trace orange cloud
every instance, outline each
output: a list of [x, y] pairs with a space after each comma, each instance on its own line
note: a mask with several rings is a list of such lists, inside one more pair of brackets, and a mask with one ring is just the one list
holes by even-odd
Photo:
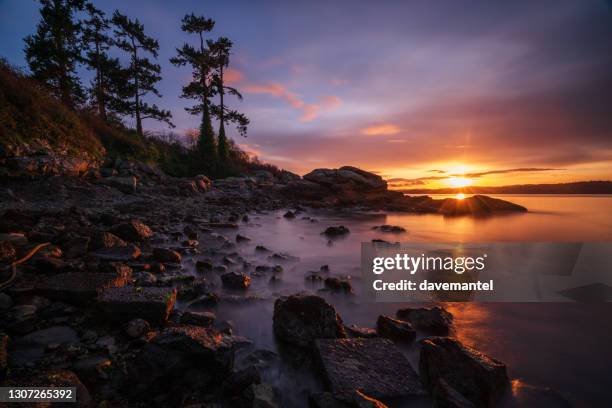
[[400, 128], [398, 126], [391, 124], [382, 124], [380, 125], [376, 125], [367, 127], [362, 130], [362, 134], [370, 136], [387, 135], [392, 135], [396, 134], [400, 132]]
[[302, 112], [300, 119], [301, 122], [309, 122], [317, 118], [322, 110], [332, 110], [337, 108], [342, 104], [342, 100], [338, 97], [333, 95], [328, 95], [321, 98], [319, 103], [311, 104], [304, 102], [299, 96], [282, 85], [277, 83], [271, 83], [267, 84], [249, 84], [244, 87], [245, 92], [251, 93], [268, 94], [282, 99], [295, 109]]
[[238, 70], [233, 68], [229, 68], [228, 70], [224, 72], [224, 81], [228, 84], [235, 84], [241, 82], [244, 78], [245, 77], [243, 73], [242, 72]]

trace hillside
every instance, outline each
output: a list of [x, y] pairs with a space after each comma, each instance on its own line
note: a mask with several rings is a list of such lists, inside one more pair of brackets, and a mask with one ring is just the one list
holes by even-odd
[[612, 181], [588, 181], [586, 182], [560, 183], [558, 184], [535, 184], [483, 187], [471, 186], [473, 187], [453, 188], [427, 189], [403, 189], [398, 191], [408, 194], [455, 194], [459, 193], [474, 194], [612, 194]]

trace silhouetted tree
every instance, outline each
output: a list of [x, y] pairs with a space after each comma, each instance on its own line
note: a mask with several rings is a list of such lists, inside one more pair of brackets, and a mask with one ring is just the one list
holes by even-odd
[[180, 48], [176, 49], [177, 55], [169, 60], [176, 66], [183, 66], [188, 65], [192, 67], [192, 81], [182, 88], [182, 98], [193, 99], [197, 101], [196, 105], [184, 109], [193, 115], [202, 115], [198, 145], [199, 157], [204, 160], [209, 170], [216, 165], [216, 148], [215, 137], [211, 121], [211, 112], [210, 99], [214, 94], [213, 80], [214, 64], [210, 51], [207, 47], [207, 42], [204, 35], [214, 28], [215, 21], [201, 16], [196, 16], [192, 13], [184, 16], [181, 27], [183, 32], [196, 35], [199, 41], [196, 47], [186, 43]]
[[171, 127], [175, 127], [171, 121], [172, 116], [170, 111], [160, 109], [157, 105], [144, 102], [142, 98], [149, 93], [162, 97], [154, 85], [161, 80], [161, 69], [159, 65], [152, 62], [146, 57], [141, 55], [145, 53], [151, 54], [156, 59], [158, 55], [159, 45], [158, 41], [144, 34], [144, 26], [136, 19], [132, 20], [115, 10], [111, 21], [116, 28], [114, 32], [116, 36], [115, 42], [118, 47], [130, 54], [129, 74], [131, 83], [127, 90], [133, 100], [123, 106], [123, 113], [135, 117], [137, 134], [143, 136], [142, 120], [151, 119], [167, 123]]
[[74, 13], [83, 10], [85, 0], [40, 0], [41, 6], [40, 11], [41, 19], [37, 26], [36, 34], [25, 37], [25, 53], [28, 64], [34, 78], [47, 86], [56, 97], [69, 107], [73, 107], [83, 99], [83, 93], [79, 79], [75, 72], [76, 65], [81, 59], [79, 37], [80, 31], [79, 24], [74, 21]]
[[82, 22], [83, 28], [83, 43], [86, 49], [84, 60], [88, 69], [95, 71], [95, 75], [89, 92], [99, 115], [105, 121], [109, 112], [120, 112], [126, 109], [124, 101], [129, 95], [128, 71], [121, 68], [118, 58], [110, 58], [107, 51], [114, 43], [113, 38], [107, 34], [111, 23], [102, 11], [96, 8], [89, 2], [85, 7], [88, 18]]
[[227, 107], [224, 100], [224, 95], [227, 93], [235, 96], [242, 100], [242, 96], [237, 89], [225, 85], [224, 78], [224, 71], [229, 65], [229, 59], [232, 43], [229, 39], [222, 37], [214, 42], [209, 42], [209, 46], [214, 60], [215, 67], [214, 84], [216, 91], [219, 95], [219, 105], [213, 107], [212, 112], [215, 117], [219, 120], [218, 145], [218, 155], [222, 162], [228, 159], [229, 146], [225, 131], [225, 121], [236, 124], [238, 131], [242, 136], [246, 136], [247, 128], [249, 120], [245, 115]]

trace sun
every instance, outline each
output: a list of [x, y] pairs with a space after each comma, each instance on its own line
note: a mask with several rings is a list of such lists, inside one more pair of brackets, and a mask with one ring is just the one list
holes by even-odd
[[445, 180], [445, 182], [450, 186], [454, 188], [459, 188], [468, 186], [472, 184], [473, 184], [473, 180], [463, 177], [451, 177]]
[[466, 198], [465, 194], [461, 193], [459, 193], [455, 195], [455, 198], [458, 200], [462, 200]]

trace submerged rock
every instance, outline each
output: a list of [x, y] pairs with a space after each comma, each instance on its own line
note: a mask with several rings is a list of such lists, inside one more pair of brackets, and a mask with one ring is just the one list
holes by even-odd
[[352, 292], [352, 288], [351, 284], [350, 279], [347, 278], [329, 277], [324, 280], [325, 287], [333, 291], [341, 292], [350, 293]]
[[225, 274], [221, 275], [221, 279], [224, 286], [230, 289], [239, 290], [247, 290], [251, 283], [250, 277], [245, 274], [233, 272], [230, 272]]
[[346, 226], [340, 225], [338, 226], [330, 226], [322, 233], [328, 237], [336, 237], [343, 236], [351, 232], [350, 231]]
[[385, 225], [376, 226], [372, 229], [380, 230], [379, 231], [387, 233], [401, 233], [406, 232], [406, 229], [402, 227], [393, 225], [383, 224]]
[[437, 335], [448, 335], [453, 321], [453, 315], [440, 306], [435, 306], [431, 308], [409, 308], [399, 309], [396, 314], [399, 319], [408, 321], [416, 328]]
[[444, 380], [449, 387], [451, 387], [477, 407], [483, 407], [494, 406], [509, 386], [509, 381], [505, 365], [501, 362], [490, 357], [470, 347], [466, 346], [456, 339], [444, 337], [436, 337], [423, 340], [420, 355], [420, 372], [423, 383], [432, 393], [437, 386], [440, 380]]
[[386, 339], [378, 338], [360, 339], [320, 339], [316, 341], [315, 353], [321, 364], [323, 377], [326, 384], [336, 398], [348, 402], [354, 401], [354, 395], [357, 390], [372, 398], [382, 399], [421, 395], [425, 393], [422, 387], [418, 376], [402, 353], [393, 343]]
[[383, 337], [399, 341], [408, 342], [414, 341], [416, 337], [416, 332], [410, 323], [394, 319], [384, 315], [380, 315], [377, 321], [377, 331], [380, 336]]
[[274, 306], [273, 327], [275, 336], [280, 340], [301, 347], [311, 347], [315, 339], [326, 338], [342, 338], [346, 337], [341, 319], [333, 306], [328, 303], [321, 297], [305, 293], [301, 293], [290, 296], [278, 298]]

